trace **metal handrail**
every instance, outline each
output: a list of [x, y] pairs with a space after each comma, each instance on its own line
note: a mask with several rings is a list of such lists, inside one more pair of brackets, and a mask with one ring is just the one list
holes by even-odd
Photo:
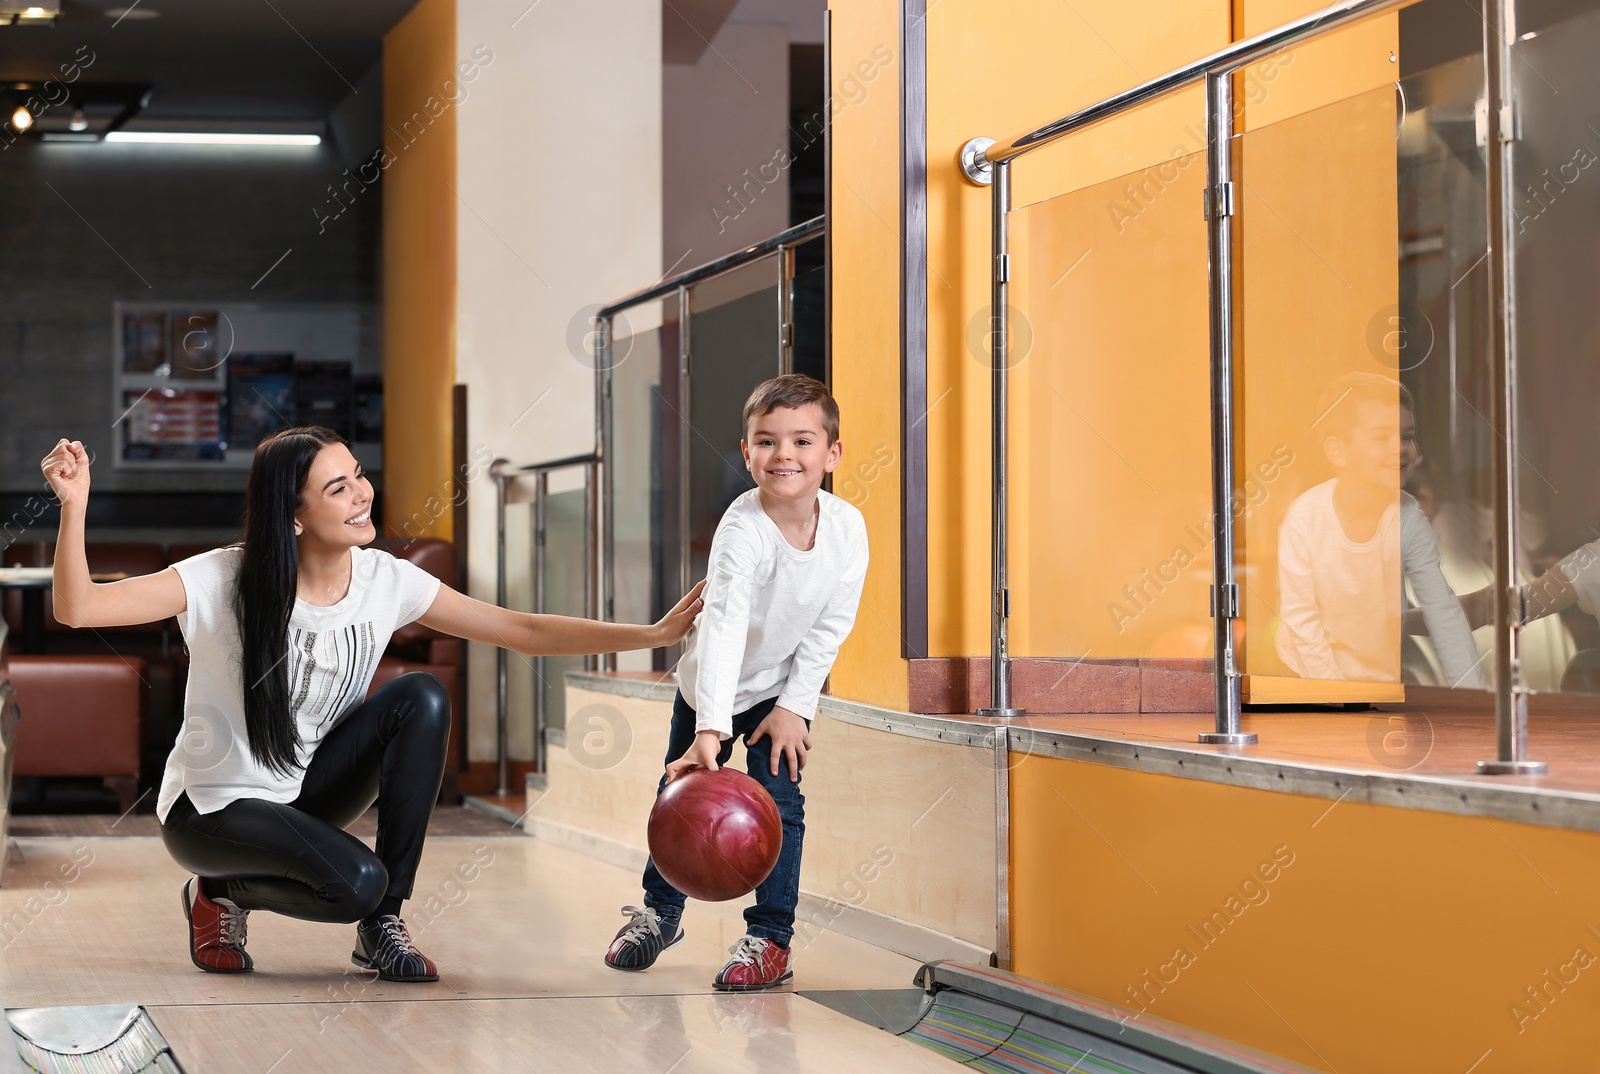
[[1227, 74], [1278, 51], [1288, 45], [1415, 1], [1411, 0], [1340, 0], [1324, 9], [1236, 43], [1172, 71], [1010, 139], [989, 144], [981, 151], [981, 163], [992, 164], [1009, 160], [1060, 139], [1072, 133], [1214, 75]]
[[[546, 599], [547, 498], [549, 473], [577, 466], [584, 466], [585, 510], [584, 549], [585, 574], [584, 613], [586, 618], [594, 618], [599, 594], [598, 519], [601, 454], [597, 451], [508, 469], [510, 460], [496, 458], [488, 469], [497, 486], [497, 562], [496, 597], [499, 607], [507, 604], [506, 510], [510, 484], [524, 474], [534, 476], [533, 517], [534, 614], [544, 614]], [[498, 795], [509, 794], [508, 653], [503, 646], [497, 648], [497, 757]], [[533, 702], [533, 772], [546, 772], [545, 734], [548, 718], [544, 692], [536, 681]], [[535, 679], [543, 680], [544, 655], [535, 657]], [[596, 657], [586, 656], [585, 667], [591, 671], [596, 665]]]
[[598, 319], [609, 319], [627, 308], [672, 294], [682, 287], [690, 286], [781, 251], [821, 234], [825, 229], [825, 217], [818, 216], [745, 248], [665, 279], [649, 287], [633, 293], [601, 308], [594, 316]]
[[[1234, 130], [1233, 72], [1284, 48], [1405, 5], [1410, 0], [1339, 0], [1323, 10], [1236, 43], [1175, 70], [1004, 141], [974, 137], [961, 149], [960, 166], [971, 182], [992, 185], [993, 345], [993, 497], [991, 706], [983, 712], [1001, 720], [1021, 715], [1011, 706], [1006, 631], [1010, 611], [1004, 537], [1007, 465], [1004, 432], [1007, 386], [1006, 340], [1009, 315], [1003, 301], [1009, 273], [1004, 216], [1009, 210], [1010, 163], [1019, 156], [1191, 84], [1206, 85], [1208, 268], [1210, 327], [1213, 507], [1217, 523], [1212, 604], [1215, 632], [1216, 730], [1199, 737], [1213, 744], [1249, 745], [1257, 738], [1240, 730], [1241, 692], [1232, 629], [1239, 610], [1232, 504], [1235, 495], [1232, 226], [1235, 204], [1230, 151]], [[1479, 763], [1482, 773], [1543, 772], [1543, 764], [1526, 760], [1526, 701], [1514, 680], [1519, 620], [1510, 610], [1515, 602], [1516, 513], [1514, 506], [1516, 433], [1514, 336], [1509, 327], [1514, 244], [1510, 242], [1510, 146], [1499, 130], [1502, 116], [1509, 113], [1510, 86], [1504, 75], [1514, 24], [1512, 0], [1492, 0], [1484, 15], [1485, 74], [1489, 101], [1487, 212], [1490, 219], [1490, 275], [1495, 281], [1492, 377], [1495, 394], [1492, 423], [1500, 443], [1495, 459], [1497, 761]]]

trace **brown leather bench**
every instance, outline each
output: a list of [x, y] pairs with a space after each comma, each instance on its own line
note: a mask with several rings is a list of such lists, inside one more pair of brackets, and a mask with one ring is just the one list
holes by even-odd
[[[138, 727], [142, 764], [133, 769], [147, 790], [159, 782], [167, 753], [175, 739], [180, 720], [178, 671], [169, 656], [169, 636], [166, 622], [120, 626], [73, 629], [57, 621], [53, 613], [53, 596], [49, 591], [44, 592], [45, 653], [51, 656], [129, 657], [143, 662], [141, 677], [149, 695], [142, 702], [143, 723]], [[158, 573], [167, 566], [167, 556], [158, 542], [89, 541], [84, 548], [89, 568], [95, 574], [120, 573], [132, 576]], [[21, 542], [5, 550], [6, 565], [50, 566], [54, 560], [55, 542]], [[21, 627], [20, 593], [6, 593], [5, 616], [13, 630]], [[80, 774], [116, 776], [110, 772]]]
[[[373, 678], [372, 691], [399, 675], [414, 671], [426, 672], [436, 676], [450, 695], [452, 707], [451, 730], [446, 754], [447, 764], [441, 790], [441, 801], [452, 804], [460, 801], [459, 780], [466, 767], [465, 642], [413, 622], [395, 632]], [[459, 586], [455, 546], [450, 542], [436, 538], [416, 539], [377, 539], [371, 546], [412, 562], [451, 587]]]
[[140, 735], [147, 695], [145, 662], [138, 657], [74, 655], [20, 655], [9, 658], [10, 679], [21, 715], [16, 732], [13, 775], [17, 777], [102, 777], [126, 811], [135, 805], [140, 769]]

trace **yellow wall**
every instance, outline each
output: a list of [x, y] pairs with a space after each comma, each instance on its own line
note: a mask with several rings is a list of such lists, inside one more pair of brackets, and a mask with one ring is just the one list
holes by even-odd
[[386, 523], [391, 535], [451, 537], [452, 386], [455, 382], [456, 254], [456, 113], [444, 100], [444, 82], [454, 79], [456, 0], [422, 0], [384, 39], [385, 170], [383, 239]]
[[832, 7], [830, 49], [833, 105], [831, 219], [833, 274], [832, 388], [840, 405], [844, 456], [834, 476], [834, 491], [862, 509], [869, 528], [872, 561], [854, 628], [834, 666], [830, 689], [835, 695], [899, 709], [908, 705], [908, 673], [901, 646], [901, 386], [899, 348], [899, 86], [901, 71], [897, 4], [883, 0]]
[[[1012, 773], [1013, 945], [1017, 972], [1206, 1031], [1325, 1071], [1575, 1072], [1593, 1070], [1600, 1032], [1600, 835], [1270, 792], [1029, 756]], [[1567, 978], [1563, 984], [1541, 984], [1547, 970]], [[1525, 990], [1546, 990], [1541, 1008]], [[1209, 933], [1197, 930], [1220, 911]]]

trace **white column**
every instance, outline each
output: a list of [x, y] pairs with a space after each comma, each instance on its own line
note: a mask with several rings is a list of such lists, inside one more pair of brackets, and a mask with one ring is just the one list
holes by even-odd
[[[456, 178], [458, 233], [457, 378], [468, 387], [468, 450], [526, 463], [586, 452], [594, 446], [593, 368], [569, 343], [572, 325], [584, 309], [655, 281], [661, 270], [661, 6], [658, 0], [462, 0], [456, 17], [459, 61], [480, 68], [459, 105]], [[471, 596], [494, 601], [495, 497], [491, 479], [478, 473], [469, 492]], [[488, 761], [494, 757], [495, 662], [492, 648], [474, 645], [468, 694], [471, 759]], [[530, 671], [527, 661], [511, 657], [511, 756], [529, 756]], [[526, 601], [530, 585], [528, 531], [521, 508], [509, 530], [511, 598]]]

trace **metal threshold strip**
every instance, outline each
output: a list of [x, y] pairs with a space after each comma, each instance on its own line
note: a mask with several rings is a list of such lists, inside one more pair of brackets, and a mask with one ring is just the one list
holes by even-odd
[[929, 999], [917, 1023], [900, 1034], [977, 1070], [1022, 1074], [1093, 1072], [1104, 1074], [1307, 1074], [1307, 1068], [1173, 1023], [997, 969], [954, 961], [926, 964], [916, 977]]
[[147, 1012], [140, 1006], [111, 1005], [12, 1009], [5, 1012], [15, 1041], [15, 1051], [0, 1054], [0, 1074], [36, 1071], [45, 1074], [182, 1074], [182, 1068]]

